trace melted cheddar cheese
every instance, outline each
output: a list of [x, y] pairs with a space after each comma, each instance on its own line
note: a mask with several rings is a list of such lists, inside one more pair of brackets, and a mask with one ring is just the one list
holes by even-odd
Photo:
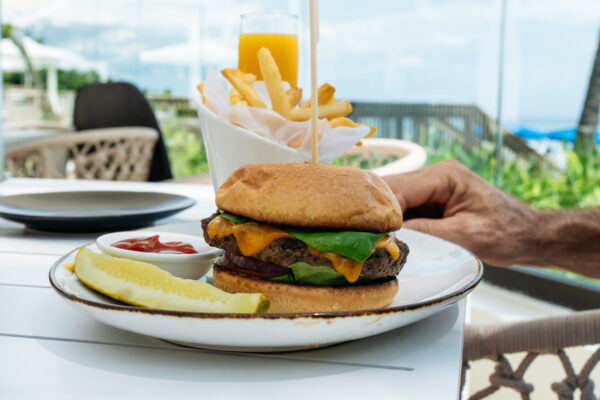
[[332, 264], [333, 269], [345, 277], [347, 281], [351, 283], [356, 282], [362, 269], [364, 262], [360, 262], [347, 257], [342, 256], [332, 252], [322, 252], [310, 246], [307, 246], [309, 251], [312, 255], [322, 257], [328, 259]]
[[379, 240], [378, 240], [375, 246], [375, 250], [383, 248], [389, 253], [392, 260], [396, 260], [400, 254], [398, 246], [395, 242], [389, 235], [386, 235]]
[[243, 256], [251, 256], [259, 253], [267, 247], [274, 241], [280, 238], [293, 238], [293, 236], [286, 232], [273, 226], [264, 224], [259, 225], [245, 224], [237, 224], [230, 220], [220, 217], [216, 217], [208, 224], [207, 231], [210, 238], [223, 238], [232, 235], [236, 238], [237, 244]]
[[[237, 224], [230, 220], [220, 217], [216, 217], [207, 225], [207, 233], [211, 239], [227, 237], [233, 235], [236, 240], [241, 253], [245, 256], [252, 256], [257, 254], [266, 248], [274, 241], [281, 238], [293, 238], [293, 236], [285, 231], [270, 225], [264, 224], [255, 225], [251, 224]], [[353, 283], [358, 279], [364, 262], [360, 262], [331, 252], [322, 252], [313, 247], [307, 245], [310, 254], [328, 259], [332, 264], [333, 269], [345, 277], [348, 282]], [[386, 249], [394, 261], [399, 257], [399, 251], [398, 247], [394, 241], [389, 235], [386, 235], [378, 240], [373, 250], [380, 249]]]

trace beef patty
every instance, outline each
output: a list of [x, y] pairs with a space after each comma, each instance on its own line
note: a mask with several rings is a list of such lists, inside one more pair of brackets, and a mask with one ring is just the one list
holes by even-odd
[[[286, 267], [297, 262], [304, 262], [308, 264], [317, 266], [319, 265], [332, 267], [331, 261], [326, 258], [321, 257], [310, 254], [306, 244], [298, 239], [292, 238], [281, 238], [274, 241], [262, 251], [252, 256], [252, 258]], [[394, 239], [399, 249], [400, 254], [398, 258], [393, 260], [386, 249], [376, 249], [364, 263], [361, 272], [362, 275], [373, 278], [388, 276], [397, 275], [404, 265], [409, 251], [408, 246], [398, 239]], [[241, 255], [236, 239], [233, 235], [221, 238], [216, 238], [212, 239], [208, 236], [207, 227], [210, 222], [220, 214], [218, 212], [201, 221], [205, 240], [210, 245], [235, 254]]]

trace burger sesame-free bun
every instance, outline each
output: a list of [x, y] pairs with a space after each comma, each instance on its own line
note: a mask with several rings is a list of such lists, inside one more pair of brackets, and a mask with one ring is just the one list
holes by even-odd
[[240, 167], [225, 181], [216, 193], [216, 203], [219, 209], [265, 223], [313, 228], [317, 228], [381, 232], [387, 232], [399, 229], [402, 224], [402, 211], [392, 191], [380, 177], [369, 171], [356, 168], [319, 164], [297, 163], [285, 164], [251, 164]]
[[241, 275], [216, 265], [213, 269], [213, 282], [214, 286], [229, 293], [263, 293], [270, 301], [269, 313], [333, 312], [340, 311], [351, 311], [382, 308], [390, 304], [398, 291], [398, 283], [396, 279], [375, 284], [333, 287], [329, 286], [316, 286], [281, 283], [257, 279]]

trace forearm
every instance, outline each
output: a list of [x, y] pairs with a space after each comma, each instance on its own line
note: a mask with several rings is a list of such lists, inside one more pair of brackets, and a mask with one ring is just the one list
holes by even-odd
[[531, 235], [528, 240], [529, 250], [525, 252], [524, 264], [540, 266], [554, 266], [564, 268], [577, 273], [592, 277], [600, 277], [600, 209], [566, 212], [547, 212], [537, 211], [535, 220], [539, 222], [532, 229]]

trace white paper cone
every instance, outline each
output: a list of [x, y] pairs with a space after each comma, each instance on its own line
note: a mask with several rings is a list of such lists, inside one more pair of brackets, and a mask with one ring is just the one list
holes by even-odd
[[[250, 163], [269, 163], [302, 162], [311, 161], [311, 149], [309, 129], [310, 121], [298, 122], [289, 121], [270, 109], [266, 109], [229, 104], [229, 96], [215, 70], [209, 69], [204, 82], [204, 90], [205, 104], [198, 100], [198, 116], [207, 154], [211, 177], [215, 191], [237, 168]], [[333, 158], [342, 154], [352, 147], [369, 132], [369, 128], [365, 126], [351, 128], [342, 126], [333, 129], [325, 119], [320, 119], [316, 127], [319, 137], [319, 163], [331, 163]], [[268, 105], [268, 96], [263, 82], [254, 82], [254, 87]], [[298, 148], [287, 147], [288, 143]]]
[[301, 162], [308, 161], [298, 152], [294, 149], [274, 142], [232, 124], [215, 114], [203, 105], [198, 104], [198, 113], [202, 135], [207, 154], [211, 178], [215, 192], [222, 183], [238, 168], [244, 165], [254, 163], [272, 163]]

